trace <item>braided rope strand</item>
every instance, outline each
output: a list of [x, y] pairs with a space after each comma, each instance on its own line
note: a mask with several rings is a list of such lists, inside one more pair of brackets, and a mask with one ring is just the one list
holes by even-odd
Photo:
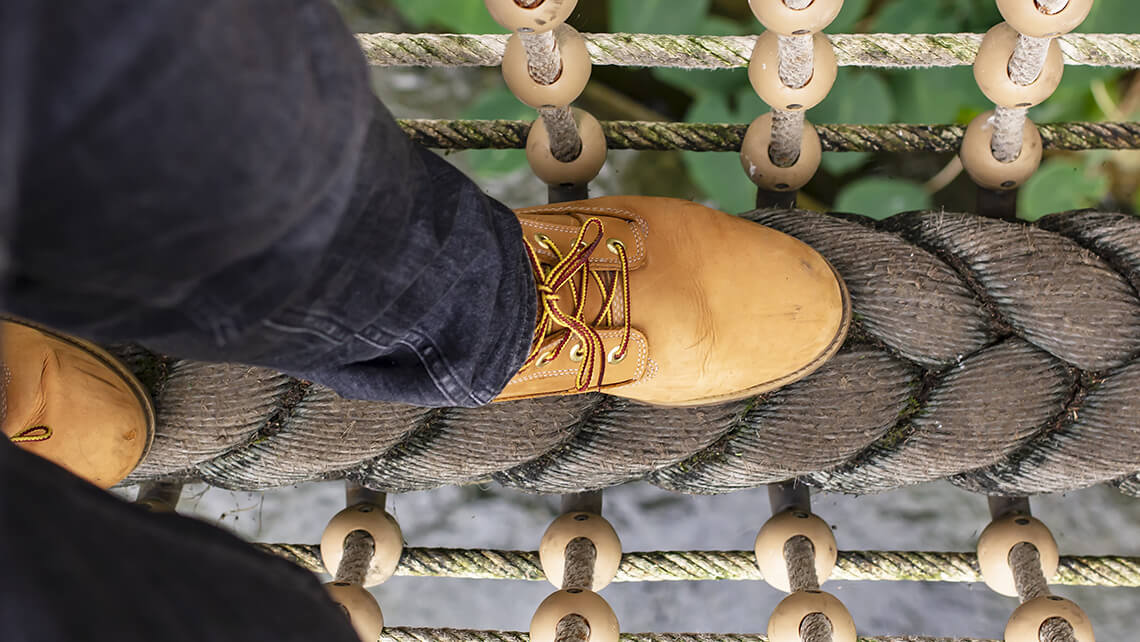
[[[974, 583], [982, 581], [975, 553], [961, 553], [896, 551], [840, 551], [831, 579], [866, 581], [916, 581]], [[763, 581], [752, 551], [656, 551], [624, 553], [614, 582], [683, 581]], [[401, 576], [535, 581], [546, 581], [536, 552], [408, 547], [395, 574]], [[1054, 584], [1076, 586], [1140, 587], [1140, 557], [1108, 556], [1062, 556]], [[258, 543], [256, 547], [317, 573], [324, 573], [318, 546]]]
[[[677, 123], [634, 121], [602, 121], [609, 149], [627, 149], [647, 151], [740, 151], [747, 124]], [[857, 125], [825, 124], [816, 126], [825, 152], [921, 152], [958, 153], [966, 127], [955, 125]], [[400, 126], [417, 143], [433, 148], [450, 150], [473, 149], [524, 149], [531, 123], [525, 121], [404, 119], [398, 121]], [[1104, 122], [1100, 123], [1056, 123], [1039, 125], [1045, 150], [1079, 151], [1097, 149], [1119, 150], [1140, 149], [1140, 122]]]
[[[527, 633], [507, 631], [485, 631], [439, 628], [386, 627], [380, 638], [381, 642], [529, 642], [530, 638]], [[677, 633], [621, 633], [620, 638], [621, 642], [768, 642], [767, 636], [756, 634]], [[906, 636], [861, 636], [857, 639], [861, 642], [997, 642], [999, 641], [975, 638], [952, 638], [904, 635]]]
[[[747, 67], [755, 42], [755, 36], [721, 36], [596, 33], [584, 35], [593, 64], [640, 67], [671, 67], [689, 69], [730, 69]], [[968, 66], [974, 63], [982, 34], [959, 33], [955, 34], [829, 34], [840, 66], [887, 68], [922, 68]], [[356, 35], [369, 64], [380, 66], [452, 67], [457, 66], [500, 66], [508, 35], [374, 33]], [[1140, 67], [1140, 34], [1068, 34], [1057, 39], [1067, 64], [1131, 69]]]

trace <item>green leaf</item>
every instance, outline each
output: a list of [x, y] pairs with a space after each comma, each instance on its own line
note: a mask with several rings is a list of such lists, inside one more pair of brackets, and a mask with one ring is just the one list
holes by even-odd
[[871, 154], [867, 152], [830, 152], [824, 154], [821, 159], [821, 166], [828, 172], [834, 176], [840, 176], [848, 173], [862, 166], [871, 158]]
[[[694, 182], [721, 210], [735, 213], [754, 209], [756, 190], [742, 168], [739, 154], [734, 152], [684, 152], [681, 157]], [[687, 118], [692, 121], [720, 123], [736, 121], [724, 95], [712, 93], [700, 93], [690, 108]]]
[[[682, 34], [690, 33], [695, 25], [701, 24], [709, 13], [710, 0], [614, 0], [609, 3], [610, 32], [637, 33]], [[483, 9], [482, 4], [471, 0], [462, 0], [479, 5]], [[420, 2], [425, 0], [414, 0]]]
[[1095, 0], [1088, 17], [1075, 31], [1086, 33], [1108, 33], [1135, 32], [1135, 26], [1140, 18], [1140, 12], [1135, 0]]
[[874, 32], [897, 33], [936, 33], [953, 32], [960, 29], [961, 23], [953, 11], [948, 11], [946, 6], [933, 6], [931, 1], [897, 0], [882, 7], [871, 24]]
[[853, 31], [857, 22], [865, 15], [871, 0], [846, 0], [840, 12], [834, 21], [825, 30], [829, 33], [848, 33]]
[[[808, 112], [808, 119], [814, 123], [859, 123], [870, 124], [890, 122], [893, 117], [893, 101], [886, 83], [877, 72], [841, 67], [834, 86], [826, 99], [818, 106]], [[870, 157], [863, 153], [829, 153], [823, 155], [822, 166], [832, 174], [843, 174], [863, 164]]]
[[929, 124], [952, 123], [964, 112], [978, 112], [992, 109], [993, 105], [987, 101], [975, 82], [971, 67], [955, 67], [889, 72], [888, 77], [895, 108], [894, 121], [904, 123]]
[[482, 92], [472, 104], [463, 111], [460, 118], [467, 119], [493, 119], [516, 120], [529, 120], [535, 117], [536, 112], [528, 106], [521, 102], [504, 86]]
[[873, 177], [857, 180], [847, 185], [838, 195], [835, 205], [835, 210], [841, 212], [857, 213], [877, 220], [881, 220], [901, 212], [931, 208], [931, 197], [919, 184], [907, 180]]
[[873, 124], [890, 122], [894, 116], [893, 99], [885, 81], [878, 73], [859, 69], [841, 68], [834, 85], [827, 98], [818, 106], [808, 112], [808, 120], [817, 123], [850, 123]]
[[1091, 86], [1094, 81], [1109, 81], [1125, 72], [1118, 69], [1081, 66], [1066, 66], [1061, 84], [1056, 91], [1043, 103], [1030, 110], [1030, 118], [1039, 123], [1063, 121], [1100, 120], [1104, 117], [1097, 106], [1091, 92]]
[[[460, 118], [473, 119], [486, 119], [531, 120], [535, 118], [535, 111], [523, 104], [505, 87], [483, 92], [472, 105], [463, 111]], [[473, 172], [480, 177], [493, 177], [511, 173], [527, 165], [524, 150], [473, 150], [467, 152]]]
[[1018, 214], [1021, 219], [1033, 221], [1047, 214], [1095, 206], [1104, 198], [1109, 185], [1108, 178], [1100, 172], [1098, 164], [1082, 164], [1066, 158], [1048, 160], [1025, 184], [1018, 197]]
[[404, 17], [417, 28], [439, 27], [459, 33], [498, 33], [504, 29], [493, 20], [483, 3], [471, 0], [391, 0]]

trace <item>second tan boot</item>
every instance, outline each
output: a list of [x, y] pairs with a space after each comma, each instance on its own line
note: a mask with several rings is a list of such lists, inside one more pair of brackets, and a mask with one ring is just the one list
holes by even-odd
[[123, 364], [103, 350], [85, 341], [24, 321], [0, 319], [0, 351], [5, 379], [4, 415], [0, 430], [16, 445], [45, 458], [96, 485], [107, 489], [131, 473], [147, 452], [155, 432], [155, 417], [150, 398], [143, 386]]
[[823, 257], [800, 241], [775, 230], [685, 200], [646, 197], [611, 197], [518, 210], [536, 280], [539, 312], [533, 347], [527, 362], [503, 391], [497, 401], [597, 391], [657, 405], [682, 406], [723, 402], [764, 393], [800, 379], [821, 366], [842, 346], [850, 321], [850, 301], [843, 280]]

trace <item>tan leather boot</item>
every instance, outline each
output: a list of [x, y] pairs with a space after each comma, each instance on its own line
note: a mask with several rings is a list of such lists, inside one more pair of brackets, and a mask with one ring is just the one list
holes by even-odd
[[538, 286], [539, 318], [530, 358], [501, 394], [497, 401], [596, 391], [658, 405], [681, 406], [722, 402], [767, 392], [808, 375], [833, 355], [843, 343], [850, 321], [850, 301], [842, 279], [821, 255], [800, 241], [764, 226], [683, 200], [644, 197], [611, 197], [518, 210]]
[[90, 343], [23, 321], [8, 319], [0, 321], [0, 351], [6, 383], [4, 392], [5, 410], [0, 430], [18, 446], [43, 457], [98, 486], [108, 488], [125, 478], [143, 458], [153, 438], [155, 424], [153, 407], [148, 394], [139, 381], [114, 357]]

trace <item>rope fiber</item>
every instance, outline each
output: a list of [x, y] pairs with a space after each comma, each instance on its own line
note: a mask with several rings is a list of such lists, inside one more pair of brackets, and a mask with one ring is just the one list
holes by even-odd
[[[958, 125], [912, 125], [906, 124], [872, 125], [815, 124], [824, 152], [931, 152], [957, 154], [966, 128]], [[628, 149], [648, 151], [740, 151], [748, 124], [690, 123], [634, 121], [602, 121], [609, 149]], [[452, 150], [473, 149], [524, 149], [531, 124], [527, 121], [406, 119], [397, 121], [405, 132], [419, 144], [438, 149]], [[1124, 150], [1140, 148], [1140, 122], [1097, 122], [1040, 124], [1039, 129], [1046, 150], [1078, 151], [1096, 149]]]
[[[530, 638], [526, 632], [502, 631], [482, 631], [458, 629], [435, 628], [387, 627], [381, 633], [380, 642], [529, 642]], [[620, 634], [620, 642], [768, 642], [767, 636], [756, 634], [686, 633], [624, 633]], [[860, 642], [999, 642], [995, 640], [973, 638], [954, 638], [900, 635], [902, 636], [859, 636]]]
[[[840, 551], [831, 580], [888, 581], [925, 581], [975, 583], [982, 581], [975, 553], [887, 551]], [[673, 581], [764, 580], [758, 569], [754, 551], [653, 551], [624, 553], [614, 582]], [[537, 552], [407, 547], [395, 573], [400, 576], [537, 581], [546, 581]], [[1107, 557], [1063, 556], [1054, 583], [1058, 585], [1140, 587], [1140, 558], [1115, 556]], [[259, 543], [255, 546], [314, 572], [323, 573], [324, 568], [317, 545], [275, 544]]]
[[[604, 33], [583, 33], [593, 65], [648, 67], [671, 67], [689, 69], [727, 69], [748, 67], [756, 36], [717, 36]], [[969, 66], [973, 64], [982, 38], [982, 34], [829, 34], [839, 65], [885, 68], [919, 68]], [[508, 35], [372, 33], [356, 35], [369, 64], [380, 66], [452, 67], [457, 66], [500, 66]], [[1140, 34], [1067, 34], [1058, 38], [1066, 64], [1124, 68], [1140, 68]]]
[[201, 480], [225, 488], [250, 490], [344, 477], [378, 491], [401, 492], [491, 481], [534, 493], [576, 493], [641, 480], [684, 494], [716, 494], [794, 479], [826, 491], [866, 494], [939, 479], [980, 494], [1019, 496], [1064, 491], [1110, 481], [1131, 495], [1140, 488], [1140, 407], [1133, 402], [1140, 390], [1140, 219], [1122, 214], [1079, 212], [1053, 215], [1032, 226], [950, 213], [911, 213], [878, 224], [802, 211], [771, 210], [748, 216], [805, 241], [821, 252], [843, 276], [853, 299], [854, 325], [844, 349], [811, 377], [758, 399], [694, 408], [660, 408], [595, 394], [529, 400], [469, 409], [426, 409], [396, 404], [343, 400], [326, 388], [263, 369], [173, 360], [131, 347], [117, 351], [153, 393], [159, 429], [150, 453], [128, 480]]

